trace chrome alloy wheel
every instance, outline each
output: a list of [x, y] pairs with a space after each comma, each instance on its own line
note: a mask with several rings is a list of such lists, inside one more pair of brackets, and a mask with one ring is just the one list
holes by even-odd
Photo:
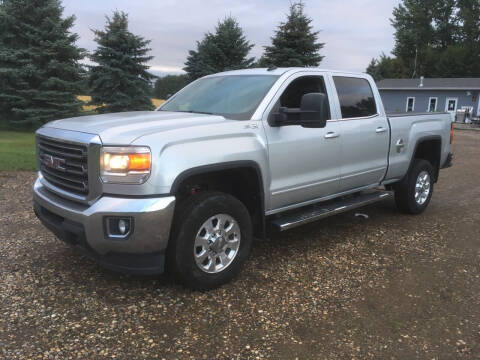
[[422, 171], [418, 176], [416, 181], [415, 190], [415, 200], [418, 205], [423, 205], [426, 201], [427, 200], [431, 190], [431, 183], [430, 176], [427, 171]]
[[241, 239], [240, 227], [232, 216], [225, 214], [218, 214], [211, 217], [203, 223], [196, 236], [194, 244], [194, 258], [197, 265], [202, 271], [213, 274], [221, 272], [231, 264], [238, 253]]

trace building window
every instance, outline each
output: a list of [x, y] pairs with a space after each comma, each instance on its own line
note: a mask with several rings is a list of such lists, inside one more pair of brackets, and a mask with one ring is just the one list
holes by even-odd
[[456, 112], [457, 108], [457, 104], [458, 100], [457, 98], [447, 98], [446, 103], [446, 107], [445, 111], [448, 112]]
[[438, 98], [436, 97], [430, 97], [429, 100], [428, 112], [436, 112], [437, 110], [437, 106]]
[[408, 97], [407, 99], [406, 112], [413, 112], [414, 110], [415, 101], [415, 97]]

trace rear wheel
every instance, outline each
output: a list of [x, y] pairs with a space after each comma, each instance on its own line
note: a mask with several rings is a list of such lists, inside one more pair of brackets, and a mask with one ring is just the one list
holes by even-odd
[[428, 161], [420, 159], [415, 159], [411, 169], [405, 178], [399, 183], [394, 186], [395, 194], [395, 199], [397, 207], [400, 211], [411, 214], [418, 214], [424, 211], [430, 202], [433, 192], [434, 185], [433, 180], [433, 175], [434, 171], [432, 166]]
[[228, 194], [217, 192], [206, 192], [191, 196], [180, 208], [176, 213], [172, 237], [168, 249], [167, 264], [169, 269], [185, 286], [195, 289], [211, 289], [219, 286], [229, 281], [239, 273], [250, 252], [252, 240], [252, 226], [249, 212], [239, 200]]

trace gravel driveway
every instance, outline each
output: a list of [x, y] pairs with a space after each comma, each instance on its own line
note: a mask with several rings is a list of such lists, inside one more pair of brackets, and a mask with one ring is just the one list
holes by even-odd
[[263, 358], [286, 359], [480, 359], [480, 132], [456, 131], [454, 167], [443, 171], [428, 211], [417, 217], [397, 213], [392, 200], [359, 210], [370, 217], [366, 219], [347, 213], [277, 235], [266, 241], [256, 241], [249, 263], [237, 280], [217, 290], [203, 293], [185, 290], [166, 277], [156, 278], [131, 277], [106, 271], [57, 240], [36, 220], [31, 207], [31, 185], [34, 179], [34, 173], [0, 173], [0, 358], [9, 359], [153, 359], [157, 358], [176, 359], [250, 359]]

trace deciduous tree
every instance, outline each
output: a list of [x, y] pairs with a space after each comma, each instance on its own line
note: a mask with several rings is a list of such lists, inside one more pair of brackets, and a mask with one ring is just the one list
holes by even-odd
[[155, 96], [159, 99], [167, 99], [171, 95], [177, 92], [188, 84], [189, 80], [188, 75], [169, 75], [162, 77], [158, 78], [155, 83], [154, 92]]

